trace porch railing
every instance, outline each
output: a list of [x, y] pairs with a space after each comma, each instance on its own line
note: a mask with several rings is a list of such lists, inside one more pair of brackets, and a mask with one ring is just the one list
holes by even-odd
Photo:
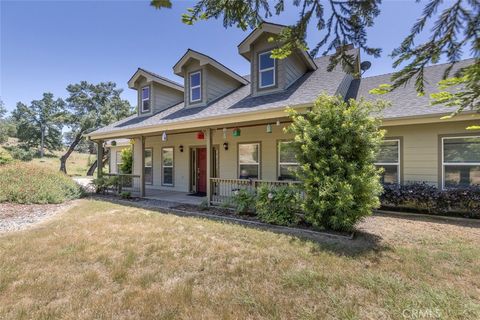
[[129, 192], [133, 196], [140, 196], [140, 186], [141, 182], [140, 175], [128, 174], [124, 174], [108, 173], [103, 175], [110, 177], [113, 180], [111, 184], [107, 189], [108, 192], [119, 194], [123, 192]]
[[228, 204], [237, 191], [242, 190], [248, 190], [252, 192], [261, 186], [278, 187], [276, 186], [295, 185], [301, 182], [295, 181], [277, 181], [261, 180], [239, 179], [210, 178], [211, 197], [210, 202], [211, 204], [216, 205]]

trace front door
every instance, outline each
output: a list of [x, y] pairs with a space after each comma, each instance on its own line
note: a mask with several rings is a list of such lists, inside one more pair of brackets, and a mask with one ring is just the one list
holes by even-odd
[[206, 193], [207, 183], [207, 157], [206, 148], [198, 148], [197, 151], [197, 192], [202, 193]]

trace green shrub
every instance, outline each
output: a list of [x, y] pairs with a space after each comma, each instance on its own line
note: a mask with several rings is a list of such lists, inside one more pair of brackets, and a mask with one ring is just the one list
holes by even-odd
[[118, 191], [119, 183], [119, 177], [115, 176], [102, 176], [98, 178], [97, 178], [92, 181], [92, 183], [95, 188], [95, 192], [98, 193], [103, 193], [109, 189], [111, 188], [117, 191]]
[[255, 209], [255, 202], [256, 196], [255, 192], [247, 189], [239, 189], [234, 192], [234, 196], [232, 198], [232, 203], [234, 207], [236, 213], [244, 214], [253, 213]]
[[120, 167], [121, 173], [127, 174], [131, 174], [132, 173], [133, 159], [133, 152], [132, 148], [123, 148], [121, 152], [121, 160], [122, 162]]
[[79, 185], [63, 173], [46, 168], [30, 164], [20, 163], [14, 163], [0, 167], [0, 202], [29, 203], [36, 203], [40, 204], [53, 203], [61, 203], [81, 196], [81, 189]]
[[13, 157], [11, 156], [9, 152], [1, 147], [0, 148], [0, 165], [5, 165], [10, 163], [14, 161]]
[[127, 191], [124, 191], [120, 193], [120, 197], [123, 199], [130, 199], [131, 197], [131, 193]]
[[17, 146], [12, 146], [7, 148], [13, 158], [17, 160], [24, 161], [30, 161], [38, 155], [38, 150], [21, 145]]
[[342, 98], [323, 95], [318, 98], [313, 107], [304, 114], [300, 114], [292, 109], [288, 110], [293, 121], [286, 131], [294, 134], [293, 147], [299, 164], [298, 177], [302, 182], [305, 198], [302, 202], [302, 207], [306, 220], [313, 225], [335, 230], [350, 231], [361, 218], [371, 214], [372, 209], [379, 206], [379, 195], [382, 190], [379, 178], [379, 173], [374, 164], [375, 159], [383, 136], [383, 131], [379, 130], [380, 121], [371, 116], [378, 104], [374, 105], [363, 101], [350, 100], [347, 104]]
[[260, 220], [267, 223], [282, 225], [294, 225], [299, 223], [299, 216], [296, 214], [300, 211], [299, 202], [299, 192], [294, 187], [288, 186], [283, 186], [272, 188], [267, 187], [269, 186], [262, 186], [257, 190], [256, 205], [256, 212]]

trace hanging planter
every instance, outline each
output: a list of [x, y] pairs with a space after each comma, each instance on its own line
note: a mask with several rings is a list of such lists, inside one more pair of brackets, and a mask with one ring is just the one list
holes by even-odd
[[162, 141], [167, 141], [167, 133], [164, 131], [162, 135]]
[[266, 131], [268, 133], [272, 133], [272, 125], [271, 124], [267, 124]]
[[239, 137], [241, 134], [241, 130], [238, 128], [234, 128], [233, 131], [233, 136], [235, 137]]

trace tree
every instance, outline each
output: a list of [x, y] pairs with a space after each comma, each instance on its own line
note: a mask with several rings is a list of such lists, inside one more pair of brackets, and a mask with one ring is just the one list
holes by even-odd
[[131, 115], [131, 106], [127, 100], [122, 100], [120, 96], [123, 90], [117, 88], [115, 83], [111, 82], [103, 82], [96, 84], [91, 84], [85, 81], [79, 83], [70, 85], [66, 88], [70, 96], [66, 99], [67, 103], [68, 115], [67, 119], [71, 132], [72, 140], [66, 152], [60, 159], [60, 170], [66, 173], [66, 161], [78, 144], [84, 139], [84, 135], [101, 127], [109, 124]]
[[[479, 88], [480, 72], [480, 0], [454, 0], [438, 14], [444, 0], [430, 0], [425, 6], [422, 15], [414, 25], [409, 34], [392, 54], [395, 59], [393, 66], [402, 68], [393, 74], [391, 79], [393, 83], [387, 90], [393, 90], [413, 80], [419, 94], [424, 94], [424, 68], [432, 63], [437, 63], [444, 56], [451, 64], [444, 75], [445, 80], [449, 75], [452, 66], [460, 59], [463, 50], [470, 49], [476, 61], [473, 65], [460, 70], [451, 81], [441, 84], [442, 88], [455, 87], [466, 94], [448, 96], [444, 90], [440, 100], [434, 95], [434, 103], [444, 103], [458, 107], [458, 112], [468, 109], [480, 112], [480, 92]], [[351, 66], [353, 62], [353, 56], [349, 55], [342, 45], [352, 44], [370, 55], [380, 56], [381, 48], [370, 48], [367, 44], [367, 27], [374, 25], [374, 19], [379, 15], [381, 0], [365, 0], [361, 1], [349, 0], [294, 0], [293, 5], [300, 9], [297, 23], [286, 27], [282, 34], [273, 39], [280, 47], [273, 52], [274, 58], [285, 58], [296, 48], [307, 49], [305, 40], [308, 26], [313, 23], [318, 30], [324, 32], [310, 52], [314, 57], [322, 48], [322, 55], [333, 52], [328, 69], [332, 70], [336, 65]], [[223, 18], [224, 27], [236, 26], [244, 30], [258, 26], [264, 18], [269, 18], [273, 14], [280, 15], [285, 9], [285, 0], [235, 0], [231, 1], [197, 0], [196, 4], [185, 13], [182, 18], [183, 22], [190, 25], [200, 20]], [[426, 42], [416, 44], [415, 41], [419, 34], [423, 32], [429, 21], [434, 21], [431, 35]], [[151, 5], [158, 9], [172, 7], [171, 0], [152, 0]], [[326, 8], [330, 9], [330, 15], [326, 17]], [[337, 46], [340, 51], [334, 51]]]
[[374, 164], [375, 158], [380, 146], [384, 132], [379, 130], [380, 124], [379, 120], [371, 116], [372, 111], [378, 111], [382, 106], [379, 102], [375, 104], [359, 101], [351, 100], [347, 103], [340, 97], [321, 95], [315, 103], [312, 109], [302, 114], [290, 108], [289, 113], [293, 121], [286, 131], [294, 135], [293, 146], [299, 166], [297, 175], [301, 183], [305, 198], [301, 203], [307, 221], [314, 225], [336, 230], [351, 231], [356, 222], [371, 213], [372, 209], [379, 206], [379, 196], [382, 190], [379, 177], [379, 173]]
[[6, 125], [6, 119], [4, 119], [4, 115], [5, 116], [7, 111], [2, 100], [0, 100], [0, 143], [3, 143], [7, 141], [8, 137]]
[[19, 102], [11, 115], [17, 124], [17, 136], [21, 142], [25, 142], [29, 147], [36, 147], [40, 146], [40, 156], [43, 157], [45, 147], [51, 150], [59, 150], [62, 146], [62, 130], [65, 112], [65, 102], [59, 98], [55, 100], [53, 93], [44, 93], [42, 100], [33, 100], [29, 106]]

